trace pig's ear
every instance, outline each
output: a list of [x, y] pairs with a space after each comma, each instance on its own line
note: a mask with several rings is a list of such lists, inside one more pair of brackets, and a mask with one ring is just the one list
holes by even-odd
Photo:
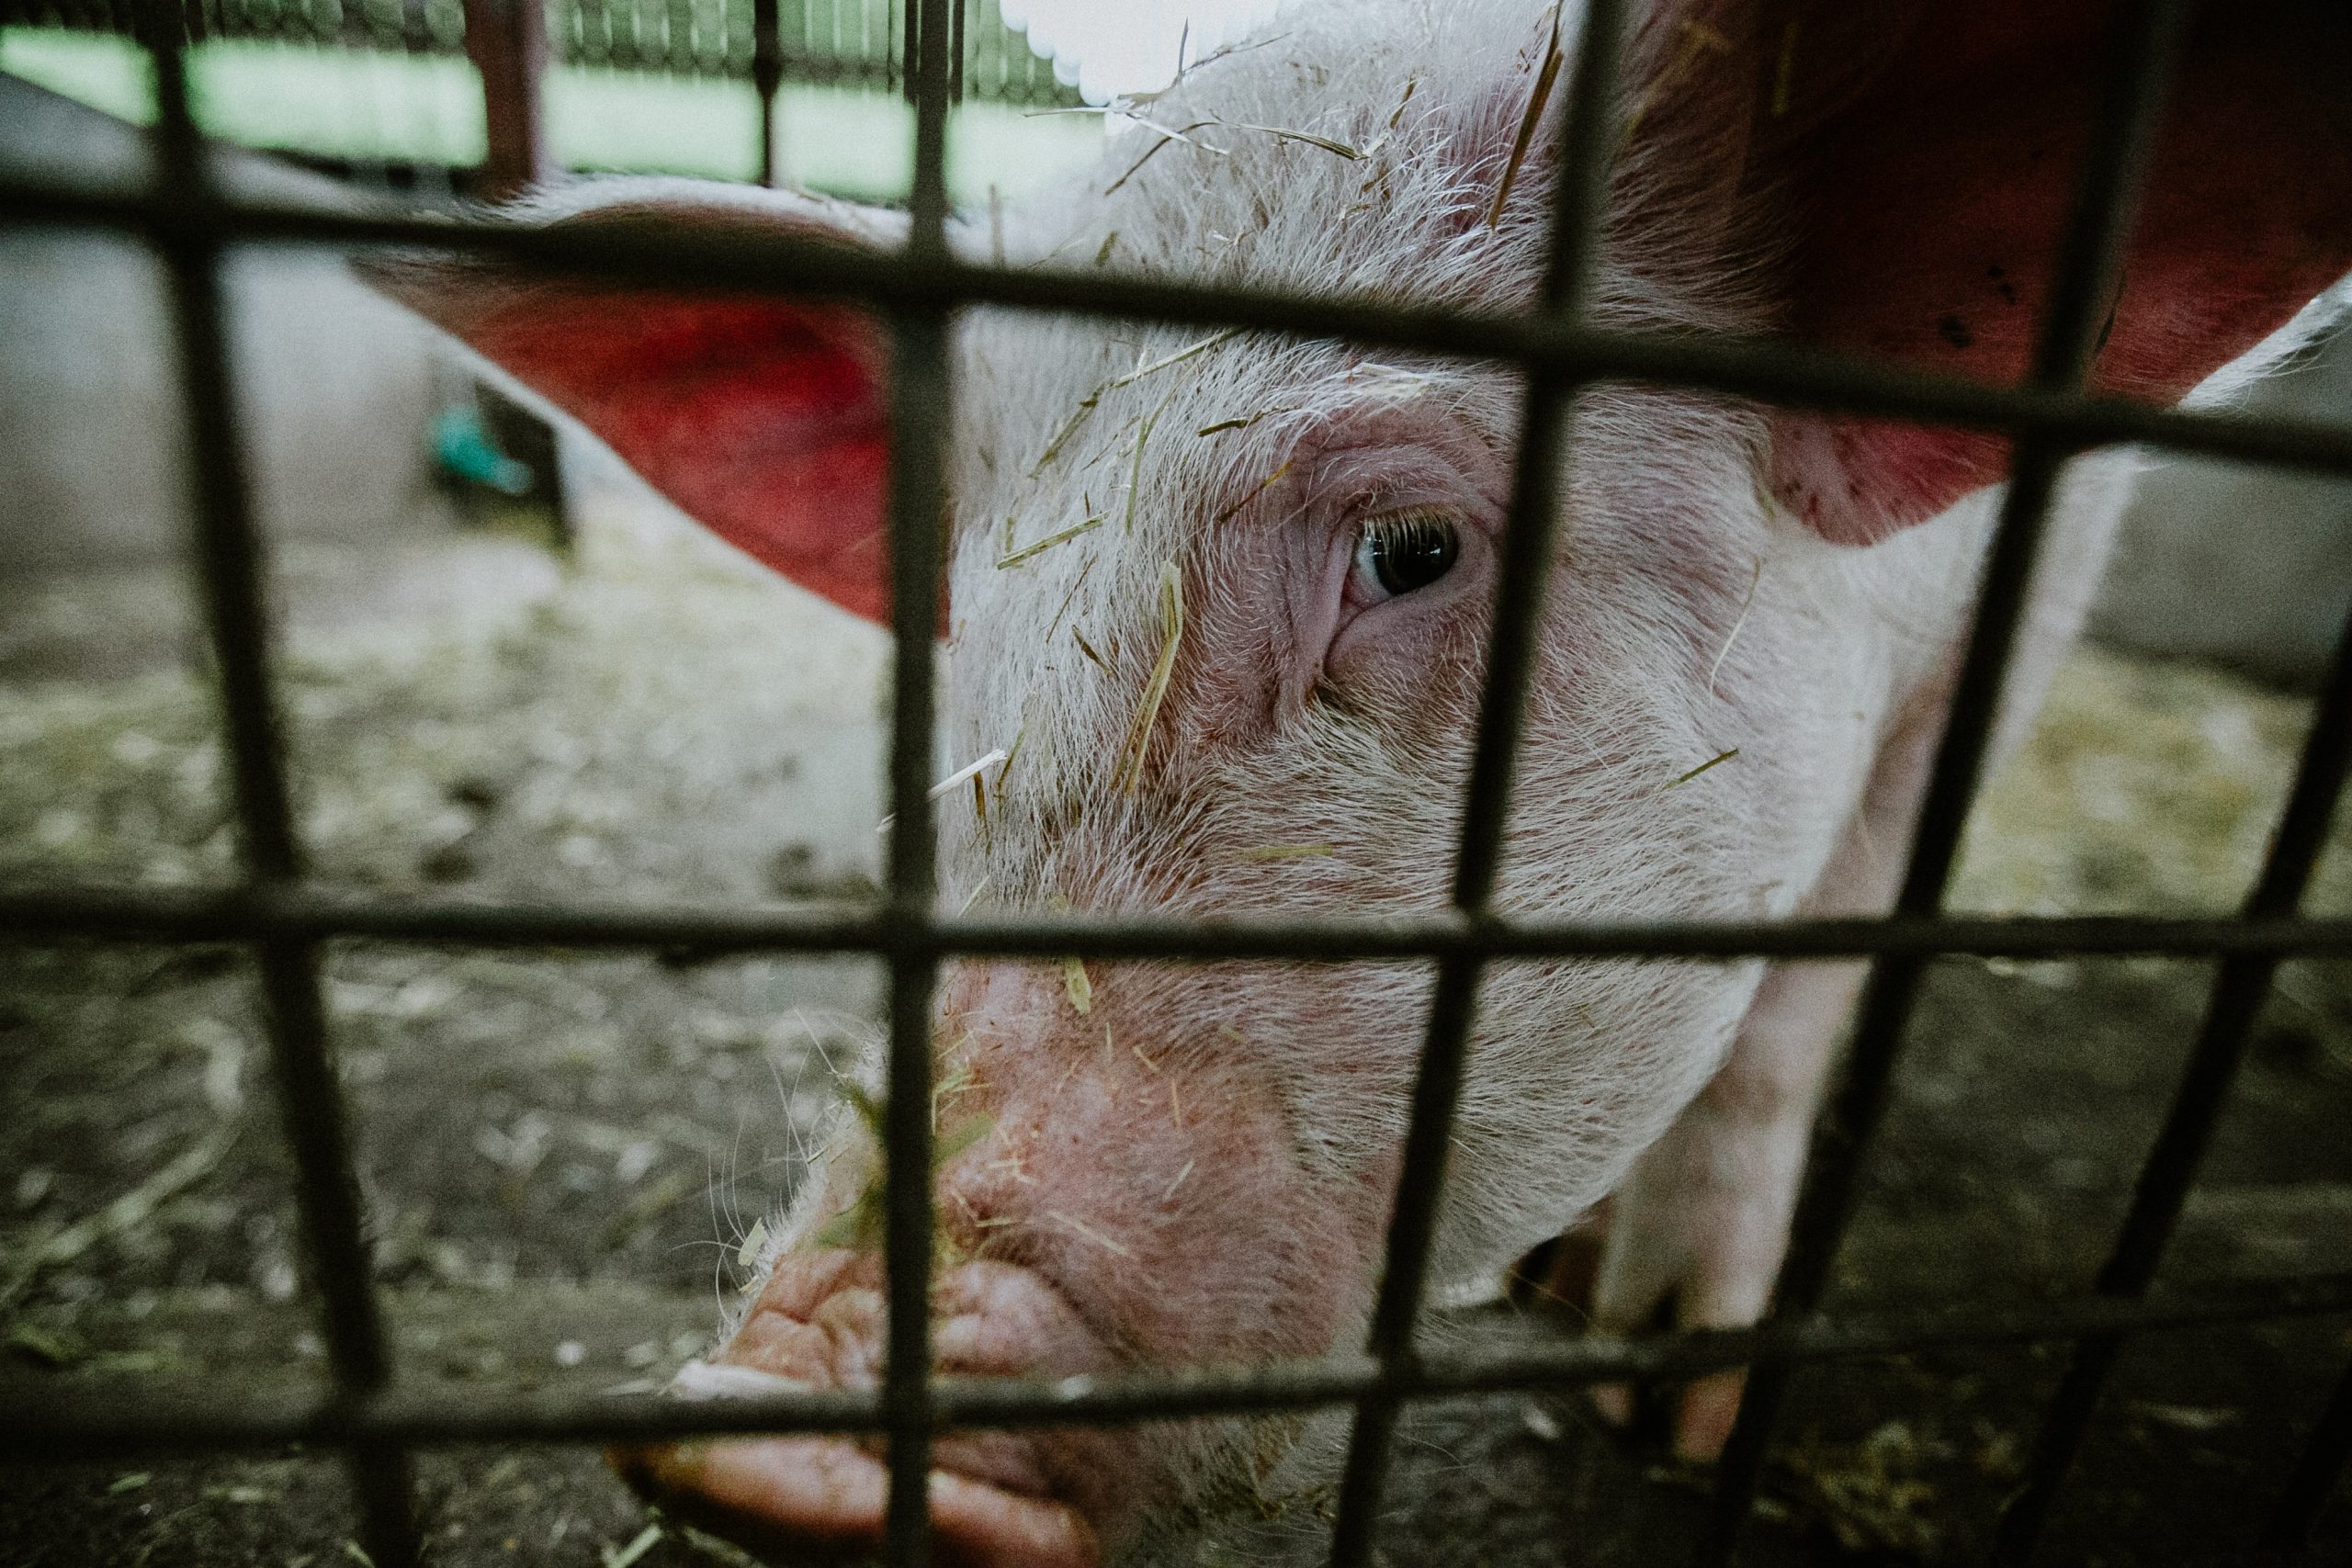
[[[1802, 342], [1996, 383], [2015, 384], [2027, 374], [2093, 119], [2105, 52], [2120, 6], [2068, 0], [2001, 0], [1966, 6], [1763, 0], [1753, 31], [1753, 115], [1746, 163], [1747, 188], [1781, 210], [1789, 249], [1786, 328]], [[2122, 276], [2091, 379], [2097, 390], [2169, 402], [2279, 328], [2352, 265], [2352, 11], [2294, 0], [2233, 0], [2204, 7], [2178, 55]], [[1775, 417], [1770, 482], [1781, 502], [1830, 541], [1865, 545], [1936, 514], [1972, 491], [2005, 478], [2008, 442], [1994, 435], [1787, 411]]]
[[[667, 497], [715, 532], [789, 579], [862, 615], [888, 621], [886, 343], [874, 320], [844, 306], [804, 299], [675, 289], [483, 261], [401, 259], [368, 265], [368, 280], [447, 330], [585, 426]], [[853, 216], [804, 199], [726, 189], [702, 194], [688, 183], [662, 181], [574, 211], [537, 215], [558, 227], [646, 231], [657, 235], [781, 228], [852, 245], [876, 236], [853, 228]]]

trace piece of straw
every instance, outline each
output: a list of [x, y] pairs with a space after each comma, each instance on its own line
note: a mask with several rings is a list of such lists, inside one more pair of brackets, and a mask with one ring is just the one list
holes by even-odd
[[1105, 521], [1105, 514], [1095, 514], [1048, 535], [1001, 557], [995, 563], [996, 569], [1001, 570], [1017, 566], [1057, 546], [1084, 535]]
[[1390, 131], [1396, 129], [1408, 104], [1418, 87], [1418, 77], [1409, 77], [1405, 90], [1386, 123]]
[[1243, 329], [1234, 328], [1204, 338], [1097, 386], [1081, 401], [1051, 439], [1031, 470], [1032, 478], [1043, 472], [1059, 455], [1071, 437], [1098, 407], [1104, 395], [1189, 360], [1238, 336]]
[[1204, 437], [1227, 431], [1248, 428], [1264, 417], [1263, 412], [1249, 416], [1220, 421], [1197, 428], [1195, 434]]
[[989, 875], [985, 875], [975, 885], [958, 910], [958, 918], [968, 915], [987, 891], [989, 886], [990, 879]]
[[[1088, 558], [1067, 592], [1046, 635], [1045, 642], [1049, 643], [1068, 613], [1077, 592], [1090, 576], [1100, 556]], [[1017, 753], [1020, 735], [1017, 733], [1014, 750]]]
[[1045, 1211], [1045, 1217], [1060, 1224], [1082, 1237], [1092, 1242], [1123, 1258], [1132, 1258], [1134, 1255], [1129, 1248], [1058, 1209]]
[[1660, 787], [1658, 793], [1662, 793], [1692, 781], [1717, 766], [1739, 756], [1739, 748], [1735, 747], [1717, 755], [1675, 778]]
[[1510, 194], [1527, 154], [1563, 63], [1559, 42], [1560, 7], [1556, 3], [1553, 8], [1551, 30], [1545, 56], [1532, 91], [1487, 218], [1487, 228], [1498, 228]]
[[1281, 479], [1290, 469], [1293, 462], [1286, 460], [1271, 472], [1248, 492], [1218, 514], [1216, 521], [1221, 524], [1229, 520], [1261, 494]]
[[1139, 785], [1154, 727], [1171, 678], [1183, 629], [1184, 618], [1182, 576], [1175, 561], [1163, 562], [1160, 587], [1163, 635], [1163, 648], [1147, 685], [1128, 740], [1124, 781], [1119, 787], [1132, 795]]
[[1178, 365], [1230, 341], [1240, 334], [1246, 329], [1233, 328], [1197, 341], [1105, 383], [1104, 390], [1116, 389]]
[[1300, 141], [1352, 161], [1360, 160], [1366, 155], [1363, 150], [1328, 137], [1290, 128], [1239, 122], [1218, 121], [1220, 125], [1232, 129], [1271, 135], [1281, 140]]
[[1036, 477], [1057, 457], [1063, 447], [1098, 404], [1105, 388], [1098, 387], [1081, 400], [1074, 412], [1056, 433], [1032, 468], [1031, 477]]
[[[1190, 141], [1188, 133], [1214, 123], [1209, 120], [1197, 121], [1185, 127], [1182, 131], [1174, 131], [1148, 121], [1137, 119], [1138, 123], [1158, 133], [1161, 139], [1144, 153], [1123, 174], [1102, 191], [1104, 196], [1110, 196], [1125, 186], [1155, 154], [1174, 141]], [[1218, 152], [1193, 141], [1194, 146], [1202, 146], [1204, 151]]]
[[1722, 665], [1740, 633], [1752, 608], [1760, 581], [1760, 576], [1764, 562], [1760, 555], [1755, 563], [1750, 585], [1736, 620], [1710, 668], [1705, 684], [1710, 694], [1719, 695], [1715, 691], [1716, 678]]
[[[932, 785], [927, 794], [927, 799], [937, 801], [967, 782], [973, 780], [986, 768], [1002, 761], [1009, 761], [1008, 752], [999, 747]], [[884, 818], [876, 826], [876, 833], [886, 832], [895, 822], [895, 814]]]
[[1007, 751], [998, 747], [930, 787], [927, 797], [936, 801], [989, 766], [1007, 760]]
[[1025, 739], [1025, 719], [1018, 728], [1008, 755], [1000, 769], [991, 790], [998, 795], [1001, 803], [1007, 777], [1019, 754]]

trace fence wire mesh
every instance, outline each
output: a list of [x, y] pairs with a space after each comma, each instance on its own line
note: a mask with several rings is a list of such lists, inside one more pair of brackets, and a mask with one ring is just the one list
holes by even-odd
[[[749, 81], [761, 75], [762, 22], [771, 10], [776, 68], [785, 81], [897, 90], [912, 85], [907, 47], [909, 0], [546, 0], [547, 33], [558, 62], [605, 70]], [[245, 40], [416, 54], [462, 55], [467, 48], [465, 0], [185, 0], [176, 24], [190, 40]], [[995, 0], [955, 0], [950, 24], [963, 46], [955, 58], [951, 96], [1022, 105], [1075, 105], [1079, 98], [1027, 44], [1025, 33], [1006, 24]], [[145, 0], [0, 0], [0, 25], [137, 38], [153, 8]]]
[[[141, 189], [88, 189], [14, 178], [0, 192], [8, 222], [108, 227], [144, 237], [167, 264], [193, 468], [189, 489], [244, 854], [241, 885], [188, 893], [61, 888], [0, 893], [0, 931], [16, 940], [240, 941], [258, 953], [309, 1266], [334, 1375], [333, 1393], [290, 1404], [229, 1396], [22, 1412], [0, 1439], [13, 1458], [321, 1444], [347, 1455], [368, 1555], [382, 1568], [417, 1560], [408, 1458], [416, 1447], [485, 1441], [611, 1440], [728, 1432], [868, 1431], [888, 1438], [888, 1560], [926, 1561], [928, 1444], [942, 1426], [1093, 1423], [1351, 1404], [1356, 1414], [1330, 1554], [1341, 1567], [1367, 1561], [1398, 1407], [1432, 1393], [1666, 1380], [1746, 1363], [1754, 1371], [1694, 1562], [1721, 1563], [1736, 1550], [1790, 1373], [1825, 1360], [1994, 1340], [2066, 1340], [2075, 1350], [1999, 1539], [2005, 1560], [2028, 1556], [2126, 1335], [2145, 1330], [2352, 1311], [2352, 1274], [2151, 1294], [2156, 1267], [2273, 974], [2286, 956], [2352, 953], [2352, 922], [2298, 913], [2352, 765], [2352, 626], [2347, 626], [2258, 884], [2237, 919], [1980, 919], [1942, 913], [1944, 889], [1978, 780], [2046, 505], [2067, 457], [2116, 440], [2352, 475], [2352, 431], [2208, 411], [2162, 410], [2088, 394], [2084, 384], [2187, 3], [2155, 0], [2123, 6], [2054, 295], [2026, 382], [1995, 389], [1766, 343], [1640, 336], [1598, 328], [1582, 310], [1601, 226], [1623, 0], [1594, 0], [1563, 122], [1551, 268], [1532, 317], [977, 265], [945, 245], [948, 102], [971, 52], [921, 45], [971, 37], [953, 0], [919, 0], [883, 38], [886, 73], [913, 55], [917, 129], [910, 239], [898, 255], [860, 259], [789, 237], [550, 233], [484, 219], [413, 220], [231, 200], [213, 188], [187, 98], [186, 39], [199, 25], [232, 32], [251, 10], [214, 5], [142, 28], [159, 86], [153, 179]], [[895, 635], [888, 897], [866, 917], [368, 899], [308, 885], [288, 801], [260, 559], [222, 326], [220, 262], [229, 247], [260, 240], [470, 249], [613, 275], [847, 298], [886, 316], [894, 347], [891, 529]], [[1448, 915], [1376, 922], [943, 918], [934, 908], [930, 764], [952, 316], [976, 303], [1348, 339], [1511, 362], [1528, 384], [1487, 687]], [[370, 1276], [345, 1112], [332, 1067], [317, 959], [322, 943], [345, 936], [454, 945], [650, 946], [684, 952], [867, 952], [889, 964], [887, 1152], [888, 1376], [876, 1393], [788, 1393], [699, 1405], [564, 1397], [420, 1398], [396, 1386]], [[1892, 918], [1720, 925], [1575, 925], [1508, 919], [1490, 908], [1557, 494], [1580, 387], [1632, 378], [1785, 403], [1999, 431], [2016, 439], [2013, 471], [1949, 727]], [[1364, 1351], [1252, 1371], [995, 1385], [929, 1377], [931, 996], [941, 959], [963, 953], [1306, 961], [1419, 956], [1438, 964], [1375, 1319]], [[1772, 1315], [1751, 1330], [1565, 1342], [1535, 1351], [1425, 1353], [1415, 1343], [1450, 1125], [1486, 963], [1530, 956], [1871, 958], [1851, 1058], [1824, 1115]], [[1926, 962], [1938, 955], [2133, 953], [2222, 960], [2199, 1040], [2095, 1292], [2045, 1303], [1829, 1317], [1818, 1308]], [[2263, 1543], [2290, 1547], [2311, 1528], [2352, 1447], [2352, 1371], [2346, 1375], [2276, 1498]], [[628, 61], [733, 73], [749, 64], [748, 7], [668, 6], [662, 41]], [[447, 48], [431, 5], [284, 12], [338, 36]], [[577, 0], [554, 30], [574, 51], [615, 8]], [[97, 8], [77, 25], [125, 27], [122, 12]], [[886, 9], [850, 0], [862, 28]]]

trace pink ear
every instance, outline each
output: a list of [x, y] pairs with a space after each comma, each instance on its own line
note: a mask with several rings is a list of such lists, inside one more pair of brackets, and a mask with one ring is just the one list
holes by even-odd
[[[1810, 343], [2002, 384], [2027, 373], [2094, 111], [2098, 72], [2115, 6], [1996, 0], [1933, 13], [1911, 29], [1858, 93], [1842, 83], [1838, 105], [1782, 139], [1756, 175], [1782, 187], [1796, 223], [1788, 327]], [[2334, 9], [2280, 0], [2233, 0], [2208, 8], [2181, 51], [2115, 308], [2091, 378], [2097, 389], [2169, 402], [2271, 333], [2352, 267], [2352, 30]], [[1929, 517], [2007, 472], [2007, 443], [1999, 436], [1787, 411], [1774, 419], [1770, 483], [1779, 500], [1831, 541], [1865, 545]], [[1792, 87], [1772, 100], [1804, 121], [1804, 28], [1798, 28]], [[1770, 105], [1758, 107], [1758, 142], [1772, 138]]]
[[[498, 265], [401, 263], [375, 270], [375, 282], [448, 330], [581, 422], [656, 488], [716, 533], [797, 583], [865, 617], [888, 621], [886, 350], [873, 321], [843, 307], [792, 299], [646, 288], [576, 276], [533, 276]], [[566, 224], [665, 224], [707, 231], [712, 224], [798, 222], [795, 217], [667, 205], [601, 209]]]

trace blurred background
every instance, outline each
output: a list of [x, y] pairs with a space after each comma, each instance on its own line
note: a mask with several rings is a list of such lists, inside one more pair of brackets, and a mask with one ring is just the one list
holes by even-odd
[[[876, 890], [886, 649], [881, 632], [766, 574], [700, 533], [590, 444], [506, 400], [325, 249], [251, 246], [229, 261], [232, 365], [266, 537], [293, 782], [314, 876], [392, 895], [854, 906]], [[871, 1036], [878, 975], [866, 960], [448, 952], [344, 942], [326, 957], [334, 1031], [403, 1376], [467, 1387], [650, 1387], [696, 1349], [821, 1131], [833, 1067]], [[569, 172], [662, 172], [899, 199], [912, 151], [899, 0], [200, 0], [186, 11], [196, 109], [241, 193], [440, 209]], [[0, 227], [0, 884], [202, 885], [233, 875], [236, 852], [205, 636], [187, 570], [187, 456], [164, 278], [144, 249], [115, 234]], [[51, 1388], [179, 1375], [258, 1387], [318, 1372], [251, 973], [238, 950], [62, 944], [0, 948], [0, 1370]], [[2317, 676], [2352, 601], [2352, 487], [2168, 460], [2145, 487], [2086, 645], [2061, 676], [2040, 729], [1978, 810], [1956, 902], [1995, 911], [2227, 913], [2245, 893], [2286, 786]], [[1938, 965], [1837, 1302], [2014, 1298], [2081, 1288], [2106, 1244], [2203, 1006], [2202, 966], [2132, 962]], [[1752, 1562], [1963, 1561], [1982, 1539], [2055, 1364], [2021, 1347], [1897, 1359], [1806, 1378]], [[2309, 1325], [2165, 1340], [2132, 1362], [2052, 1550], [2120, 1564], [2222, 1561], [2342, 1359], [2342, 1329]], [[1694, 1517], [1695, 1477], [1587, 1429], [1576, 1403], [1501, 1395], [1432, 1412], [1404, 1445], [1395, 1562], [1510, 1564], [1663, 1560]], [[1259, 0], [965, 0], [949, 149], [953, 199], [974, 213], [1070, 176], [1101, 154], [1107, 103], [1157, 86], [1272, 14]], [[2352, 965], [2299, 962], [2283, 972], [2169, 1277], [2352, 1268]], [[293, 1454], [0, 1471], [0, 1562], [342, 1562], [349, 1527], [333, 1464]], [[101, 186], [137, 178], [154, 100], [132, 4], [0, 0], [0, 170]], [[724, 1551], [645, 1517], [589, 1453], [433, 1455], [424, 1486], [436, 1562], [722, 1562]], [[2352, 419], [2352, 356], [2339, 342], [2250, 393], [2251, 409]], [[2313, 908], [2352, 908], [2343, 825]], [[1268, 1513], [1269, 1553], [1315, 1523], [1295, 1500]]]

